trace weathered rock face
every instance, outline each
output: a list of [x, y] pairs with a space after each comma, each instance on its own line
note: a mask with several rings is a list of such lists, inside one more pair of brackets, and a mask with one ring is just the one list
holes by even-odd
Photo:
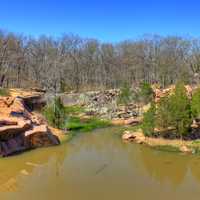
[[33, 88], [30, 90], [14, 89], [10, 89], [9, 91], [12, 97], [19, 97], [23, 99], [24, 103], [29, 110], [33, 110], [42, 108], [46, 103], [45, 96], [45, 92], [47, 91], [37, 88]]
[[45, 123], [43, 119], [40, 118], [37, 114], [29, 112], [26, 107], [22, 98], [16, 97], [0, 97], [0, 156], [8, 156], [29, 149], [38, 147], [54, 145], [58, 145], [60, 142], [57, 136], [53, 135], [53, 134]]

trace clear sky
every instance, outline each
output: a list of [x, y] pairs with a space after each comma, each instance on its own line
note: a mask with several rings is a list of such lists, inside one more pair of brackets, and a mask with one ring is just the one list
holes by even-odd
[[73, 33], [78, 34], [83, 37], [92, 37], [104, 41], [117, 42], [126, 39], [132, 39], [147, 33], [153, 34], [170, 35], [193, 36], [197, 37], [200, 36], [200, 0], [117, 0], [37, 0], [0, 0], [0, 29], [36, 36], [43, 34], [45, 34], [57, 37], [65, 33]]

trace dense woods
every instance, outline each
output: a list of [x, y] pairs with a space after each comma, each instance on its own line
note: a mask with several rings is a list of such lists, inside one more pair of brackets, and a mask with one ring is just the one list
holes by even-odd
[[136, 40], [129, 40], [114, 44], [110, 43], [103, 43], [93, 39], [85, 39], [75, 35], [64, 35], [59, 38], [54, 38], [43, 36], [36, 39], [2, 31], [0, 33], [0, 87], [41, 87], [45, 89], [57, 91], [92, 89], [109, 88], [114, 88], [119, 87], [124, 84], [136, 85], [142, 82], [153, 83], [157, 82], [164, 87], [180, 80], [191, 83], [198, 82], [200, 69], [200, 39], [186, 38], [175, 36], [163, 37], [155, 35], [151, 35], [145, 36]]

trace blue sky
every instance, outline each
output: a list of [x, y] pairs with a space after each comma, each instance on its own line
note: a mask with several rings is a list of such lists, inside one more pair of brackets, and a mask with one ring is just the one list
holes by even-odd
[[200, 36], [200, 1], [196, 0], [113, 0], [43, 0], [0, 0], [0, 28], [9, 31], [11, 31], [28, 35], [38, 36], [44, 34], [57, 37], [65, 33], [73, 33], [78, 34], [83, 37], [89, 37], [96, 38], [103, 41], [117, 42], [126, 39], [132, 39], [147, 33], [153, 34], [170, 35], [193, 36], [197, 37]]

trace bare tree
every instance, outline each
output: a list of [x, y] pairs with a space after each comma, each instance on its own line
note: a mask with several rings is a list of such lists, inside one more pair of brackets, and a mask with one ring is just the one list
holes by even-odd
[[75, 90], [77, 91], [85, 89], [104, 88], [114, 88], [119, 87], [125, 83], [136, 85], [144, 81], [150, 83], [158, 83], [164, 87], [168, 85], [173, 84], [178, 80], [182, 80], [188, 83], [200, 82], [200, 39], [186, 38], [174, 36], [162, 37], [158, 35], [147, 35], [136, 40], [131, 40], [123, 41], [117, 44], [107, 43], [102, 43], [94, 39], [85, 39], [76, 35], [68, 34], [56, 39], [50, 37], [42, 36], [37, 39], [24, 37], [23, 36], [1, 31], [0, 34], [0, 87], [42, 87], [57, 92], [68, 90]]

